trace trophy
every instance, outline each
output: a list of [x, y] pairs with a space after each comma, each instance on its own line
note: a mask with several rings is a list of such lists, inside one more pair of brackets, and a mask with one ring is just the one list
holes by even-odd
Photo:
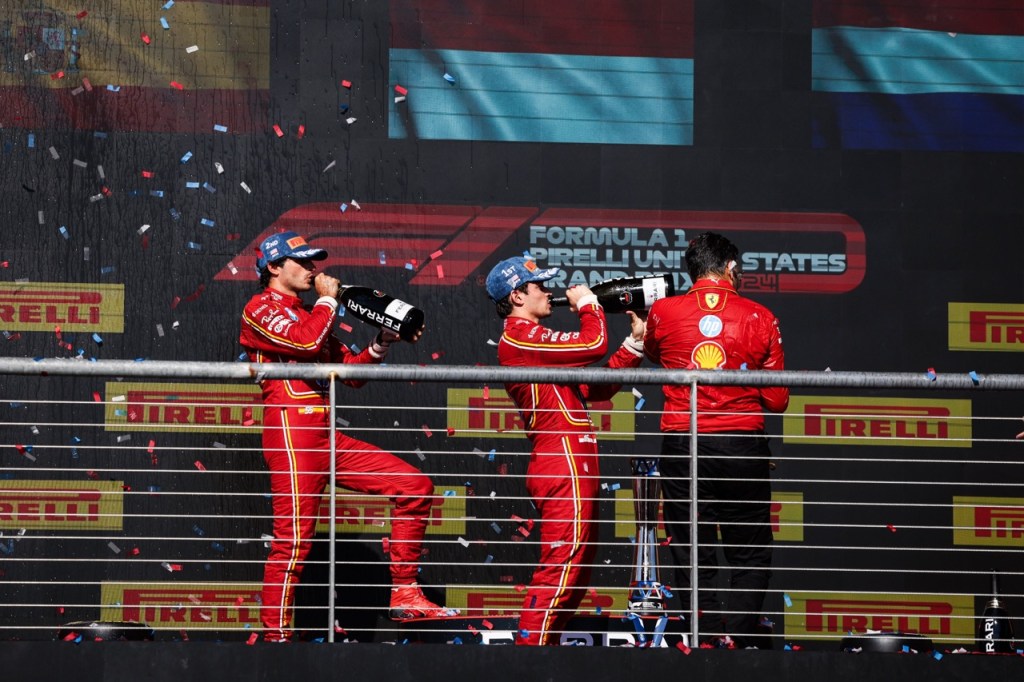
[[661, 489], [657, 459], [632, 458], [634, 508], [636, 521], [636, 540], [634, 550], [634, 571], [630, 587], [628, 607], [630, 612], [657, 615], [665, 612], [663, 587], [659, 579], [657, 557], [658, 544], [657, 535], [657, 520]]

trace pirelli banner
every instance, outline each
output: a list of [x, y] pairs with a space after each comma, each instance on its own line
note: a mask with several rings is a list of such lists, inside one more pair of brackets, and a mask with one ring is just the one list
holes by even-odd
[[805, 396], [793, 395], [783, 419], [784, 442], [795, 444], [834, 445], [860, 445], [906, 447], [943, 447], [970, 448], [972, 444], [971, 400], [961, 399], [913, 399], [896, 396], [881, 398], [854, 396]]
[[25, 480], [0, 480], [0, 529], [17, 529], [63, 531], [101, 531], [122, 530], [124, 521], [124, 483], [120, 481], [96, 481], [92, 480], [76, 481], [23, 479]]
[[100, 619], [106, 621], [129, 621], [142, 622], [156, 629], [239, 629], [260, 627], [261, 583], [202, 583], [186, 582], [164, 583], [105, 582], [101, 585], [101, 604]]
[[106, 384], [105, 398], [105, 425], [107, 430], [159, 432], [199, 430], [214, 433], [260, 433], [262, 421], [262, 402], [260, 389], [257, 385], [234, 384], [146, 383], [112, 381]]
[[[459, 587], [449, 586], [446, 590], [446, 606], [460, 609], [462, 614], [471, 617], [489, 617], [518, 616], [523, 606], [525, 591], [524, 586], [507, 585], [495, 587]], [[622, 589], [595, 588], [589, 589], [577, 610], [578, 615], [621, 615], [628, 609], [628, 589], [625, 585]]]
[[789, 592], [784, 615], [786, 637], [801, 640], [836, 640], [849, 634], [876, 631], [915, 633], [931, 638], [935, 642], [961, 643], [974, 640], [974, 597], [969, 595], [920, 594], [907, 595], [848, 592]]
[[56, 329], [68, 332], [102, 332], [121, 333], [124, 329], [124, 286], [120, 284], [79, 284], [55, 282], [24, 282], [20, 283], [0, 282], [0, 327], [8, 331], [47, 332], [52, 334]]
[[948, 302], [948, 328], [949, 350], [954, 351], [977, 351], [1024, 352], [1024, 304], [976, 303]]
[[1024, 549], [1024, 498], [953, 496], [953, 544], [959, 546], [971, 546], [1002, 547]]
[[[394, 506], [389, 498], [381, 496], [365, 495], [339, 488], [336, 497], [335, 515], [336, 531], [340, 534], [372, 534], [387, 535], [391, 530], [391, 512]], [[465, 533], [466, 523], [466, 486], [434, 486], [434, 501], [427, 523], [427, 534], [458, 535]], [[324, 495], [320, 505], [317, 532], [329, 531], [330, 507], [330, 496]]]

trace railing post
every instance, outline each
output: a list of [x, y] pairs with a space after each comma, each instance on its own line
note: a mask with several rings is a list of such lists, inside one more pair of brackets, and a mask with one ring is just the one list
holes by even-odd
[[333, 644], [335, 640], [336, 566], [336, 445], [336, 423], [335, 419], [336, 397], [336, 375], [332, 372], [329, 376], [329, 400], [330, 404], [328, 416], [329, 422], [330, 455], [329, 480], [329, 523], [328, 538], [329, 544], [328, 559], [329, 563], [328, 572], [328, 628], [327, 641]]
[[697, 379], [692, 379], [690, 387], [690, 436], [689, 440], [690, 460], [690, 502], [689, 506], [690, 526], [690, 596], [691, 634], [690, 647], [699, 647], [698, 615], [699, 611], [698, 576], [697, 517], [698, 490], [697, 481]]

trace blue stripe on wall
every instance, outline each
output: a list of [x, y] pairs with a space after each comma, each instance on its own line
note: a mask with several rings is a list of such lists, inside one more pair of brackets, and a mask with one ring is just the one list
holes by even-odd
[[965, 93], [949, 93], [914, 95], [889, 95], [874, 93], [816, 93], [817, 103], [814, 120], [814, 146], [820, 148], [922, 150], [945, 151], [1024, 152], [1024, 97]]
[[914, 94], [948, 92], [962, 92], [1010, 95], [1024, 95], [1024, 36], [972, 35], [895, 28], [875, 29], [836, 27], [812, 30], [812, 89], [819, 91], [846, 92], [880, 92], [894, 94]]
[[[693, 141], [693, 60], [681, 59], [437, 50], [430, 51], [395, 49], [390, 50], [390, 80], [409, 89], [407, 101], [389, 104], [389, 137], [398, 138], [667, 145], [690, 145]], [[446, 71], [457, 79], [453, 86], [442, 78]]]

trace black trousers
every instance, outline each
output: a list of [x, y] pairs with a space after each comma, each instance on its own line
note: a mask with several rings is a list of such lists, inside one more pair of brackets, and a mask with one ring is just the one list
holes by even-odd
[[[770, 523], [771, 487], [769, 477], [769, 448], [767, 438], [760, 432], [733, 432], [697, 436], [698, 476], [698, 529], [697, 533], [699, 629], [702, 641], [714, 635], [728, 634], [741, 646], [762, 645], [756, 638], [763, 600], [769, 582], [773, 539]], [[660, 468], [666, 530], [671, 539], [670, 548], [676, 568], [676, 586], [686, 613], [690, 604], [689, 565], [690, 436], [682, 433], [665, 433], [663, 440]], [[719, 531], [724, 556], [731, 570], [724, 611], [715, 588], [719, 567], [717, 553]]]

